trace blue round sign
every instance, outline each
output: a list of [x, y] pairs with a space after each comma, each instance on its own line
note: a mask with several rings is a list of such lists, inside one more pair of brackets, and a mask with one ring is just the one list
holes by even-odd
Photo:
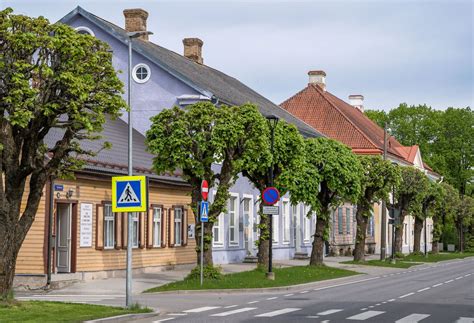
[[262, 200], [268, 205], [273, 205], [278, 202], [280, 198], [280, 194], [278, 190], [274, 187], [267, 187], [262, 193]]

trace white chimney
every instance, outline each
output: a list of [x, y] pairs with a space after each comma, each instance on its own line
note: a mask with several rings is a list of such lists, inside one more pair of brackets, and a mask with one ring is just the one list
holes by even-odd
[[319, 86], [323, 91], [326, 91], [326, 85], [325, 80], [326, 74], [324, 71], [320, 70], [314, 70], [308, 72], [309, 78], [309, 84], [315, 84]]
[[349, 100], [350, 104], [362, 112], [364, 112], [364, 108], [363, 104], [364, 96], [362, 95], [349, 95]]

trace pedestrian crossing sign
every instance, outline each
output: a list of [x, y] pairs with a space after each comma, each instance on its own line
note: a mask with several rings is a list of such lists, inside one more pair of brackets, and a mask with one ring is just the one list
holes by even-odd
[[123, 176], [119, 177], [112, 177], [112, 212], [143, 212], [147, 210], [147, 181], [146, 176]]

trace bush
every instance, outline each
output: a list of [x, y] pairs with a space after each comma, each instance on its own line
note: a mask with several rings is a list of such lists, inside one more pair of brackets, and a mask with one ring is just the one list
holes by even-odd
[[409, 255], [412, 256], [424, 256], [424, 253], [422, 252], [413, 252]]
[[400, 259], [406, 258], [405, 257], [405, 255], [401, 252], [396, 252], [395, 254], [395, 258]]
[[[222, 267], [218, 266], [215, 267], [211, 265], [208, 265], [203, 267], [203, 278], [207, 280], [210, 279], [214, 280], [218, 280], [222, 278]], [[200, 278], [200, 272], [201, 268], [199, 265], [195, 267], [185, 279], [186, 280], [199, 280]]]

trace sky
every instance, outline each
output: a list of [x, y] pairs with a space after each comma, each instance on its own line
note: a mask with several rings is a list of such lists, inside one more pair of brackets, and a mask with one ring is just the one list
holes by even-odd
[[308, 70], [324, 70], [327, 75], [326, 80], [327, 90], [345, 101], [350, 94], [363, 94], [365, 108], [390, 110], [403, 102], [413, 105], [426, 104], [436, 109], [451, 107], [474, 107], [474, 32], [473, 28], [474, 4], [473, 0], [417, 1], [374, 1], [335, 0], [329, 1], [288, 1], [274, 0], [238, 1], [156, 0], [140, 1], [118, 0], [54, 0], [0, 0], [0, 8], [12, 7], [15, 12], [32, 16], [44, 16], [55, 22], [79, 5], [88, 11], [120, 26], [124, 26], [123, 8], [143, 8], [149, 12], [148, 30], [152, 31], [151, 41], [181, 54], [183, 50], [182, 38], [197, 37], [204, 41], [203, 51], [204, 63], [238, 79], [269, 99], [279, 104], [308, 85]]

